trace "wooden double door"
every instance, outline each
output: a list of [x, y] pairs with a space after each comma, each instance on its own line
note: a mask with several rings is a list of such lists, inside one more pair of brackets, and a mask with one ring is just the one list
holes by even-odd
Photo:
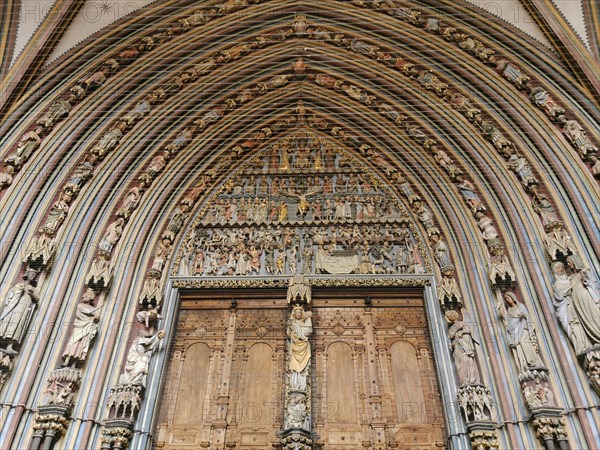
[[[421, 293], [417, 291], [397, 292], [325, 292], [313, 293], [312, 378], [312, 427], [316, 434], [315, 447], [327, 450], [370, 448], [430, 449], [444, 447], [444, 427], [436, 376]], [[283, 293], [275, 291], [243, 292], [210, 296], [188, 293], [182, 300], [177, 329], [170, 355], [170, 364], [159, 408], [156, 448], [175, 449], [258, 449], [280, 448], [278, 434], [283, 426], [286, 355], [286, 323], [290, 312]], [[365, 306], [365, 297], [372, 293], [370, 305]]]

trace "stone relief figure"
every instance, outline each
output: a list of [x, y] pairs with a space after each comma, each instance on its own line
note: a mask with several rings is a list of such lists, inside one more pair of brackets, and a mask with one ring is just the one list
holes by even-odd
[[18, 169], [29, 159], [32, 154], [41, 144], [41, 135], [44, 129], [38, 126], [37, 128], [24, 134], [19, 143], [15, 152], [9, 155], [5, 161], [7, 165], [13, 166]]
[[[554, 294], [553, 303], [557, 318], [573, 345], [577, 354], [581, 354], [590, 346], [590, 342], [575, 310], [573, 306], [571, 297], [572, 291], [571, 282], [567, 274], [563, 262], [557, 261], [552, 264], [552, 269], [555, 277], [555, 281], [553, 287]], [[595, 311], [598, 312], [597, 306]]]
[[83, 186], [93, 175], [93, 165], [88, 161], [83, 161], [77, 168], [69, 180], [65, 185], [64, 190], [76, 193], [80, 190]]
[[508, 161], [508, 167], [516, 173], [524, 186], [534, 185], [538, 183], [538, 181], [533, 172], [530, 165], [525, 158], [516, 154], [512, 154]]
[[533, 209], [539, 214], [543, 225], [546, 232], [550, 232], [560, 221], [557, 216], [554, 208], [546, 196], [545, 196], [538, 191], [537, 186], [532, 186], [530, 189], [533, 197], [532, 202]]
[[513, 352], [517, 366], [520, 372], [530, 369], [544, 367], [543, 363], [538, 352], [537, 343], [533, 326], [529, 321], [529, 315], [525, 306], [517, 300], [513, 293], [507, 292], [499, 302], [496, 307], [503, 319], [505, 324], [507, 335], [507, 341]]
[[119, 142], [121, 138], [126, 127], [126, 122], [118, 121], [111, 130], [103, 134], [96, 144], [91, 150], [91, 153], [97, 157], [102, 158], [106, 154], [112, 150]]
[[111, 223], [108, 227], [103, 238], [99, 244], [99, 249], [106, 253], [110, 254], [113, 248], [119, 240], [123, 232], [124, 220], [123, 218], [119, 218]]
[[473, 212], [482, 211], [486, 210], [480, 199], [475, 191], [475, 186], [467, 179], [463, 177], [459, 177], [461, 182], [458, 186], [458, 188], [466, 202], [470, 205]]
[[103, 305], [100, 305], [94, 308], [93, 303], [95, 296], [94, 290], [88, 287], [77, 307], [76, 315], [72, 332], [64, 351], [63, 350], [64, 365], [68, 366], [71, 360], [76, 360], [75, 363], [84, 361], [88, 353], [90, 346], [98, 331], [99, 311]]
[[457, 311], [450, 310], [446, 312], [445, 317], [450, 325], [448, 334], [451, 341], [451, 345], [460, 385], [471, 384], [480, 384], [480, 379], [479, 370], [475, 358], [475, 349], [474, 345], [476, 342], [472, 337], [469, 329], [462, 320], [459, 319], [459, 315]]
[[132, 126], [136, 122], [140, 120], [148, 114], [151, 110], [153, 104], [158, 101], [159, 97], [156, 93], [152, 93], [147, 95], [144, 99], [140, 100], [122, 119], [128, 126]]
[[7, 164], [5, 167], [3, 172], [0, 172], [0, 190], [11, 185], [13, 181], [14, 177], [13, 177], [15, 170], [16, 169], [12, 166]]
[[140, 331], [137, 337], [134, 341], [129, 349], [124, 370], [119, 379], [119, 383], [126, 384], [140, 385], [145, 388], [146, 386], [147, 376], [149, 367], [150, 359], [154, 350], [158, 345], [159, 341], [165, 336], [165, 331], [160, 329], [155, 335], [150, 334], [146, 331]]
[[585, 130], [579, 122], [575, 120], [569, 120], [564, 123], [563, 131], [568, 139], [577, 150], [582, 159], [586, 158], [590, 153], [594, 153], [598, 151], [598, 148], [596, 148], [588, 137]]
[[600, 343], [600, 295], [597, 282], [592, 276], [591, 271], [584, 267], [583, 263], [578, 255], [571, 255], [567, 257], [567, 263], [572, 271], [570, 278], [571, 290], [570, 294], [573, 306], [590, 341], [595, 345]]
[[171, 218], [167, 227], [169, 236], [173, 238], [178, 234], [182, 227], [189, 214], [190, 206], [182, 202], [176, 209]]
[[293, 428], [299, 428], [310, 429], [309, 424], [310, 416], [309, 416], [304, 395], [300, 393], [294, 393], [289, 396], [287, 404], [284, 425], [286, 429]]
[[127, 219], [130, 215], [137, 207], [141, 198], [142, 194], [140, 187], [136, 186], [130, 189], [121, 206], [117, 212], [117, 216]]
[[165, 151], [153, 158], [149, 165], [143, 174], [138, 178], [144, 187], [150, 185], [152, 181], [155, 177], [166, 165], [170, 157], [169, 151]]
[[553, 97], [545, 90], [540, 86], [536, 86], [531, 90], [530, 97], [531, 101], [544, 110], [544, 111], [553, 121], [561, 123], [565, 121], [564, 110], [559, 103], [557, 103]]
[[293, 391], [305, 391], [307, 388], [307, 374], [311, 356], [311, 352], [309, 338], [313, 331], [312, 324], [312, 313], [304, 311], [303, 306], [295, 305], [289, 318], [287, 327], [289, 362], [289, 373], [290, 389]]
[[53, 103], [46, 112], [37, 122], [38, 124], [42, 126], [46, 129], [52, 128], [55, 123], [69, 113], [72, 107], [72, 106], [69, 100], [73, 100], [75, 99], [72, 94], [68, 99], [59, 100]]
[[536, 380], [534, 384], [527, 385], [524, 389], [524, 395], [530, 409], [534, 409], [539, 408], [545, 406], [554, 406], [554, 395], [546, 383], [542, 385], [539, 380]]
[[69, 204], [72, 198], [71, 194], [68, 192], [64, 192], [61, 196], [59, 200], [54, 203], [51, 209], [48, 217], [43, 227], [44, 231], [48, 234], [51, 235], [55, 234], [58, 229], [67, 216], [69, 209]]
[[442, 270], [446, 267], [452, 266], [449, 249], [444, 239], [437, 234], [435, 234], [430, 237], [430, 240], [435, 258], [439, 265]]
[[0, 342], [8, 343], [8, 346], [1, 351], [7, 354], [14, 354], [13, 344], [20, 344], [24, 338], [36, 304], [39, 299], [39, 295], [35, 287], [37, 276], [37, 272], [31, 269], [27, 269], [24, 275], [24, 281], [15, 285], [10, 289], [0, 307]]

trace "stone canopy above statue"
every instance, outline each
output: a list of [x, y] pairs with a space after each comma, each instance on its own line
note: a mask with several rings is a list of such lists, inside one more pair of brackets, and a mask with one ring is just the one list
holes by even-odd
[[300, 274], [422, 274], [430, 271], [430, 265], [423, 255], [423, 246], [414, 225], [397, 197], [371, 167], [358, 155], [352, 154], [334, 142], [308, 131], [297, 131], [269, 145], [252, 157], [230, 176], [204, 204], [192, 228], [186, 235], [177, 259], [176, 274], [180, 276], [216, 277], [223, 276], [286, 276]]

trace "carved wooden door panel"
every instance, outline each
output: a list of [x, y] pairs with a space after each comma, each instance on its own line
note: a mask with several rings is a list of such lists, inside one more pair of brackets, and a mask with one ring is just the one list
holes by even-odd
[[281, 429], [283, 408], [282, 393], [283, 389], [286, 309], [198, 310], [182, 310], [172, 351], [167, 383], [163, 396], [157, 434], [157, 448], [174, 449], [186, 449], [207, 448], [213, 449], [234, 448], [257, 450], [268, 448], [277, 439], [275, 433]]
[[313, 409], [315, 429], [324, 450], [336, 450], [365, 448], [380, 449], [398, 448], [411, 449], [428, 449], [437, 448], [444, 443], [444, 428], [434, 366], [422, 307], [416, 306], [372, 308], [368, 310], [362, 307], [318, 307], [318, 300], [313, 309], [315, 328], [315, 381], [316, 393]]
[[[437, 384], [421, 295], [400, 298], [379, 295], [371, 307], [365, 308], [362, 292], [358, 300], [316, 293], [313, 299], [312, 372], [312, 427], [317, 436], [316, 447], [324, 450], [389, 449], [432, 449], [444, 444], [444, 430]], [[183, 302], [171, 356], [167, 382], [161, 401], [156, 446], [163, 449], [230, 448], [257, 450], [275, 447], [279, 441], [277, 434], [283, 426], [286, 362], [286, 327], [289, 311], [284, 295], [265, 300], [239, 299], [235, 310], [227, 308], [231, 300]]]

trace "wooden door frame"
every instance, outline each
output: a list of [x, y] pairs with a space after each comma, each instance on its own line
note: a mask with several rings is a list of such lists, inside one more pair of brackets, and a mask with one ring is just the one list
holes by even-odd
[[[176, 331], [177, 313], [182, 299], [191, 297], [200, 290], [211, 289], [211, 294], [221, 296], [224, 303], [232, 298], [236, 288], [240, 294], [254, 292], [262, 286], [261, 297], [279, 297], [287, 288], [288, 278], [262, 277], [228, 279], [198, 279], [178, 277], [171, 277], [165, 282], [163, 313], [165, 318], [163, 322], [167, 335], [151, 362], [145, 398], [139, 413], [136, 430], [130, 444], [131, 448], [148, 449], [152, 448], [153, 436], [157, 426], [160, 398], [167, 375], [169, 360], [169, 348]], [[442, 411], [445, 421], [448, 448], [453, 449], [470, 448], [467, 427], [461, 415], [456, 401], [458, 389], [452, 356], [448, 345], [447, 324], [438, 303], [436, 282], [434, 275], [404, 276], [353, 276], [337, 277], [317, 275], [309, 278], [317, 290], [321, 285], [327, 289], [348, 288], [407, 289], [420, 289], [423, 293], [423, 304], [427, 318], [441, 399]]]

